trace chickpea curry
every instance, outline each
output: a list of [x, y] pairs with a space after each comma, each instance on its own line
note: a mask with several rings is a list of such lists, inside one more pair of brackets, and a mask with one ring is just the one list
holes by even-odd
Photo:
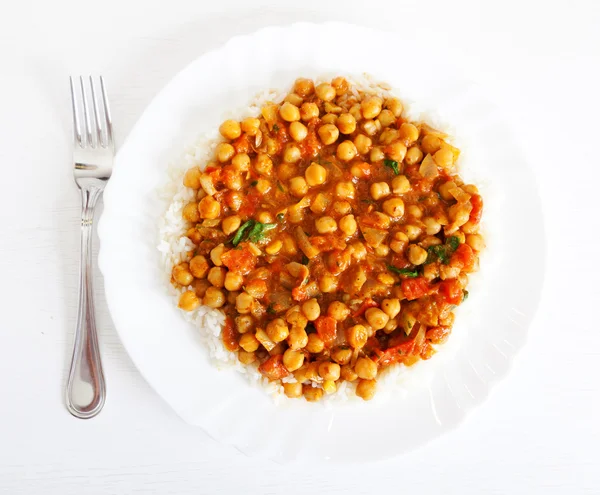
[[172, 283], [183, 288], [178, 307], [190, 312], [202, 304], [223, 310], [227, 320], [221, 332], [224, 344], [244, 365], [255, 366], [269, 380], [281, 381], [285, 395], [317, 402], [324, 394], [333, 394], [343, 381], [354, 382], [357, 396], [368, 401], [375, 394], [379, 372], [400, 362], [408, 366], [435, 354], [435, 346], [448, 340], [454, 321], [453, 309], [467, 298], [468, 274], [477, 270], [484, 241], [479, 232], [483, 203], [476, 187], [460, 180], [455, 165], [460, 151], [447, 142], [447, 136], [423, 123], [403, 119], [403, 106], [399, 99], [358, 91], [345, 79], [337, 76], [330, 82], [315, 83], [308, 79], [299, 79], [281, 104], [269, 103], [262, 108], [260, 117], [224, 121], [219, 130], [224, 139], [216, 148], [214, 162], [187, 170], [183, 185], [196, 190], [196, 200], [184, 206], [183, 217], [190, 224], [186, 235], [196, 245], [188, 260], [173, 268]]

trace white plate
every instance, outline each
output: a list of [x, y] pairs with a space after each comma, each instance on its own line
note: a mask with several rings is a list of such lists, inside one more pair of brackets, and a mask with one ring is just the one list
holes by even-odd
[[[473, 407], [483, 402], [493, 384], [506, 375], [515, 354], [524, 343], [526, 331], [538, 303], [544, 271], [544, 240], [541, 211], [534, 180], [509, 131], [492, 106], [461, 75], [439, 47], [429, 47], [426, 40], [418, 40], [417, 56], [403, 57], [394, 47], [407, 47], [407, 41], [393, 35], [331, 22], [323, 25], [298, 24], [280, 28], [267, 28], [252, 35], [233, 38], [226, 45], [197, 59], [170, 82], [148, 107], [117, 156], [114, 174], [106, 188], [104, 212], [99, 227], [101, 246], [99, 264], [105, 279], [106, 296], [113, 320], [126, 349], [146, 379], [186, 422], [203, 427], [214, 439], [234, 445], [245, 453], [279, 459], [331, 459], [337, 461], [364, 461], [394, 456], [420, 445], [455, 427]], [[157, 245], [157, 220], [163, 210], [155, 192], [167, 179], [165, 172], [169, 161], [179, 156], [185, 144], [201, 133], [217, 127], [229, 110], [243, 106], [259, 91], [269, 88], [288, 88], [296, 77], [361, 73], [365, 72], [391, 84], [403, 100], [417, 102], [422, 109], [435, 111], [441, 121], [451, 123], [458, 143], [463, 149], [463, 174], [480, 185], [486, 205], [484, 215], [489, 249], [482, 259], [482, 269], [469, 288], [472, 297], [459, 310], [452, 338], [434, 358], [405, 371], [402, 383], [390, 394], [378, 394], [377, 400], [325, 407], [300, 401], [286, 401], [278, 406], [261, 391], [249, 387], [240, 374], [212, 367], [194, 329], [181, 318], [161, 283]]]

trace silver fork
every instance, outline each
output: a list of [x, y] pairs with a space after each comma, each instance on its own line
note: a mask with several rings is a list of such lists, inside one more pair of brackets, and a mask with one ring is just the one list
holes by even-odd
[[96, 327], [93, 291], [92, 248], [92, 231], [95, 206], [112, 172], [114, 153], [113, 131], [108, 101], [103, 78], [99, 77], [100, 89], [100, 96], [94, 79], [90, 75], [88, 87], [82, 76], [78, 81], [70, 77], [70, 85], [73, 116], [74, 140], [73, 152], [75, 181], [81, 192], [82, 200], [81, 248], [78, 313], [73, 355], [67, 384], [66, 397], [67, 408], [72, 415], [82, 419], [92, 418], [100, 412], [105, 403], [106, 387], [101, 362]]

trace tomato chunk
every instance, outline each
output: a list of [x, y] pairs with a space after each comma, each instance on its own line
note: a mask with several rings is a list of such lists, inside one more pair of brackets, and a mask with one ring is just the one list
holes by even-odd
[[318, 334], [325, 344], [326, 347], [330, 347], [336, 338], [337, 330], [337, 322], [334, 318], [327, 316], [320, 316], [314, 323]]
[[233, 146], [237, 154], [238, 153], [248, 153], [251, 149], [250, 143], [248, 137], [248, 135], [244, 133], [232, 143]]
[[270, 380], [280, 379], [290, 374], [283, 364], [283, 354], [272, 356], [259, 366], [258, 370], [266, 377]]
[[221, 261], [230, 271], [239, 273], [244, 275], [250, 272], [254, 267], [258, 261], [255, 255], [251, 253], [248, 249], [232, 249], [221, 255]]
[[428, 281], [423, 277], [419, 277], [412, 279], [406, 279], [402, 281], [401, 286], [402, 291], [405, 297], [409, 300], [414, 300], [424, 296], [430, 294], [432, 290], [432, 288]]
[[472, 249], [469, 245], [465, 244], [461, 244], [457, 249], [452, 255], [450, 261], [451, 266], [460, 268], [462, 270], [469, 271], [473, 269], [475, 261], [475, 256]]
[[239, 335], [236, 329], [235, 329], [233, 320], [231, 317], [227, 317], [224, 325], [222, 331], [222, 339], [225, 346], [229, 351], [236, 351], [239, 349], [239, 345], [238, 341]]
[[463, 298], [463, 293], [462, 288], [459, 282], [455, 279], [452, 280], [448, 280], [442, 281], [439, 285], [439, 292], [445, 299], [449, 304], [459, 305]]
[[483, 206], [483, 201], [480, 195], [476, 194], [471, 197], [470, 201], [472, 205], [472, 209], [470, 213], [469, 221], [476, 224], [480, 222], [482, 216]]
[[426, 339], [431, 341], [434, 344], [442, 344], [446, 342], [451, 332], [451, 327], [447, 326], [440, 326], [436, 327], [433, 327], [427, 330], [426, 335]]

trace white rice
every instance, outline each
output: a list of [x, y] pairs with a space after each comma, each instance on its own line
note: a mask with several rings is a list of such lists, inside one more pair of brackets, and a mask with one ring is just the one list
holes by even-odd
[[[213, 159], [216, 145], [223, 140], [215, 127], [215, 130], [198, 137], [194, 143], [187, 147], [179, 158], [168, 164], [166, 183], [158, 192], [160, 198], [164, 203], [165, 212], [159, 223], [159, 242], [158, 247], [165, 287], [176, 306], [181, 293], [189, 288], [176, 288], [170, 283], [172, 270], [175, 265], [187, 259], [187, 253], [194, 249], [194, 244], [185, 235], [189, 225], [183, 220], [182, 214], [183, 206], [194, 199], [194, 191], [183, 186], [183, 177], [187, 169], [198, 165], [202, 170], [207, 163]], [[191, 312], [180, 310], [182, 317], [196, 327], [216, 367], [220, 369], [229, 368], [244, 374], [253, 386], [262, 387], [278, 403], [283, 396], [283, 387], [277, 382], [270, 382], [259, 373], [255, 365], [247, 366], [239, 362], [235, 353], [230, 352], [224, 347], [221, 337], [221, 329], [225, 319], [222, 311], [204, 306]], [[357, 96], [359, 91], [384, 97], [391, 96], [399, 96], [405, 106], [404, 115], [411, 120], [423, 120], [436, 128], [451, 134], [445, 125], [428, 113], [426, 120], [423, 114], [399, 95], [393, 94], [389, 85], [375, 82], [369, 75], [365, 74], [358, 77], [346, 77], [352, 86], [352, 93]], [[256, 95], [247, 107], [231, 112], [227, 112], [227, 118], [241, 119], [259, 115], [261, 107], [268, 102], [280, 103], [289, 91], [266, 90]], [[378, 399], [387, 394], [394, 385], [398, 383], [406, 368], [403, 364], [386, 368], [378, 377]], [[343, 381], [334, 395], [324, 395], [324, 402], [356, 400], [355, 384]], [[291, 375], [281, 380], [285, 382], [295, 382], [295, 378]]]

